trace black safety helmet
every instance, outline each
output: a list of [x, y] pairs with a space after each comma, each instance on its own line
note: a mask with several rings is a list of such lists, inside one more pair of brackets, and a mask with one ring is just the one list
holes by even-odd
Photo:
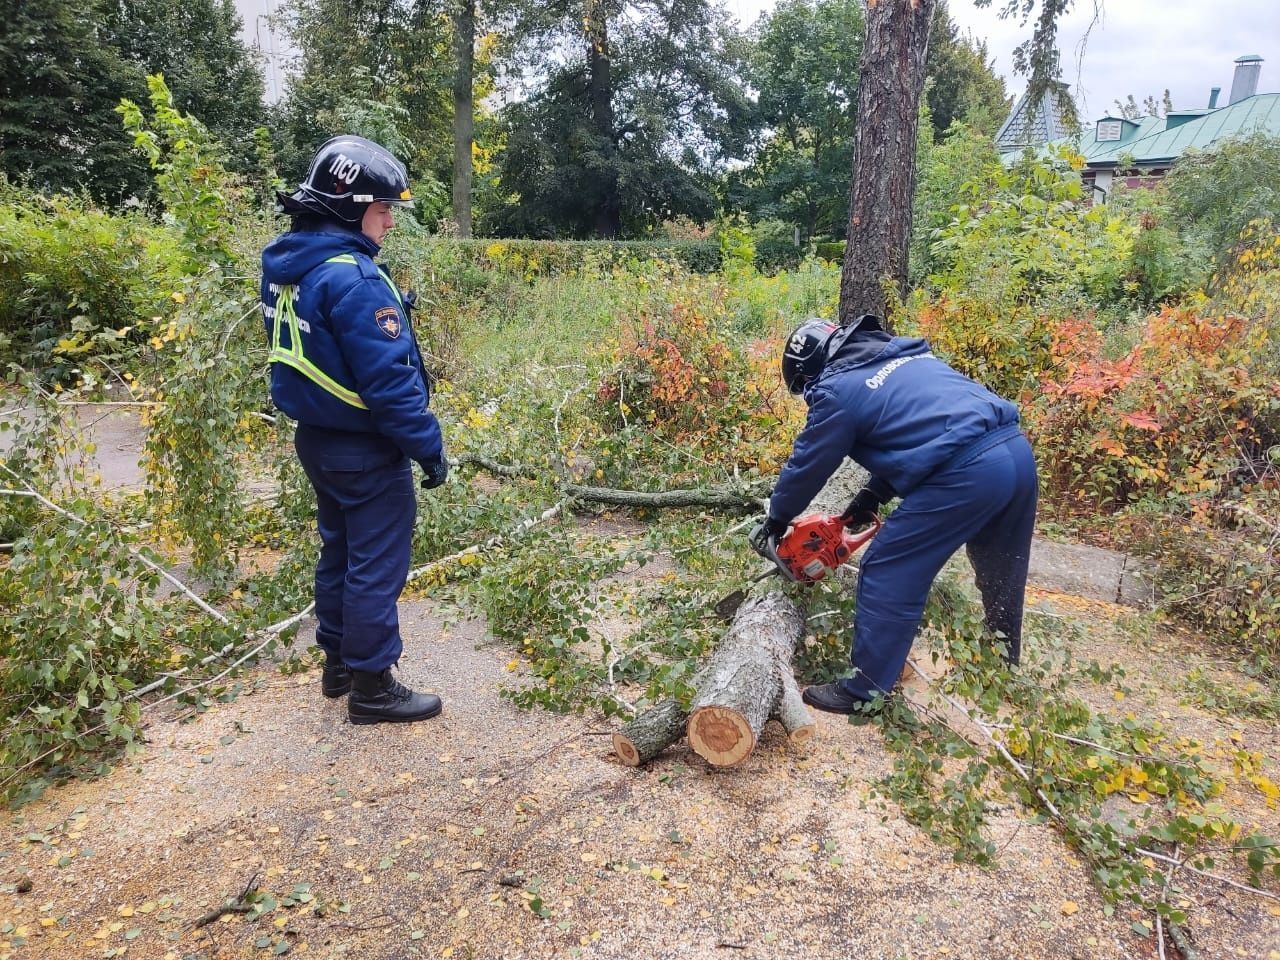
[[806, 383], [820, 375], [830, 357], [835, 354], [853, 333], [868, 330], [883, 331], [883, 324], [879, 317], [871, 314], [863, 314], [844, 326], [818, 318], [810, 318], [799, 325], [788, 338], [782, 361], [782, 375], [788, 390], [794, 394], [801, 394]]
[[801, 394], [805, 384], [820, 374], [827, 360], [827, 348], [829, 340], [839, 328], [837, 324], [817, 318], [810, 318], [799, 325], [788, 337], [782, 359], [782, 376], [788, 390], [794, 394]]
[[367, 139], [352, 135], [340, 135], [329, 140], [319, 148], [303, 181], [292, 195], [277, 194], [281, 211], [288, 214], [310, 213], [351, 225], [359, 225], [369, 204], [379, 202], [408, 207], [414, 205], [405, 167], [385, 148]]

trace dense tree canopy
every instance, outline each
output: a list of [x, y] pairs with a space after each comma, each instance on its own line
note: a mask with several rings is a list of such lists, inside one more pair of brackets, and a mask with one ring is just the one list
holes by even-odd
[[450, 160], [451, 72], [450, 26], [443, 1], [376, 0], [354, 5], [344, 0], [298, 0], [290, 7], [292, 37], [301, 53], [298, 71], [275, 115], [281, 171], [290, 182], [301, 177], [316, 146], [336, 133], [356, 133], [380, 141], [405, 161], [413, 178], [446, 176]]
[[[843, 235], [847, 213], [858, 79], [864, 30], [864, 4], [858, 0], [783, 0], [773, 12], [763, 17], [756, 26], [748, 79], [756, 94], [756, 146], [750, 164], [730, 179], [729, 196], [731, 206], [746, 208], [756, 217], [778, 219], [798, 227], [803, 241], [815, 237]], [[956, 119], [984, 130], [993, 130], [1005, 114], [1006, 104], [1003, 81], [993, 73], [983, 44], [961, 35], [941, 2], [934, 16], [926, 62], [926, 98], [939, 139]]]
[[704, 0], [680, 0], [667, 4], [561, 0], [534, 9], [521, 25], [523, 57], [536, 81], [529, 97], [504, 111], [507, 147], [499, 162], [501, 185], [510, 202], [496, 213], [489, 228], [502, 233], [583, 237], [638, 236], [655, 223], [682, 214], [705, 220], [715, 211], [708, 175], [741, 138], [746, 109], [733, 33], [717, 8]]
[[1009, 103], [1003, 79], [994, 73], [984, 41], [962, 35], [950, 16], [945, 2], [939, 2], [934, 14], [926, 60], [926, 87], [925, 94], [935, 138], [942, 139], [954, 121], [961, 121], [983, 132], [994, 134], [1008, 113]]
[[799, 226], [803, 239], [840, 232], [846, 215], [850, 154], [858, 69], [864, 28], [862, 3], [857, 0], [783, 0], [771, 15], [761, 20], [750, 64], [749, 80], [757, 92], [756, 122], [761, 142], [753, 164], [744, 172], [734, 198], [761, 217], [779, 219]]
[[116, 110], [121, 98], [142, 99], [146, 97], [145, 74], [164, 73], [179, 109], [197, 116], [228, 147], [231, 158], [243, 169], [253, 155], [252, 130], [263, 122], [262, 83], [255, 60], [239, 38], [241, 22], [232, 0], [95, 0], [89, 4], [58, 0], [5, 0], [0, 47], [0, 168], [11, 176], [30, 175], [37, 185], [68, 192], [82, 186], [101, 201], [113, 202], [150, 191], [146, 162], [137, 154]]
[[253, 56], [240, 39], [241, 20], [232, 0], [105, 0], [102, 38], [143, 75], [163, 73], [177, 108], [198, 117], [215, 137], [221, 140], [230, 157], [244, 166], [253, 155], [253, 130], [265, 122], [262, 76]]
[[104, 8], [73, 0], [5, 0], [0, 6], [0, 167], [10, 177], [30, 176], [35, 186], [68, 193], [83, 185], [97, 198], [114, 202], [149, 188], [146, 163], [133, 150], [115, 109], [122, 96], [140, 98], [146, 94], [142, 73], [128, 63], [108, 41], [111, 33], [103, 26]]

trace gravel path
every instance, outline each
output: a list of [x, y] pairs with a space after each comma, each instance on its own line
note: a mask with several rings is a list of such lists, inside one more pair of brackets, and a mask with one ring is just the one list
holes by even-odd
[[[742, 769], [712, 770], [681, 743], [639, 772], [613, 761], [606, 725], [579, 717], [520, 712], [498, 696], [509, 653], [489, 643], [481, 622], [446, 629], [429, 599], [402, 603], [405, 679], [444, 696], [444, 716], [422, 725], [355, 727], [345, 722], [344, 706], [320, 697], [318, 671], [291, 678], [264, 664], [249, 676], [250, 691], [193, 719], [156, 718], [142, 747], [97, 781], [66, 783], [8, 817], [0, 838], [0, 958], [229, 958], [283, 955], [400, 960], [404, 958], [776, 958], [1155, 958], [1155, 941], [1130, 929], [1139, 914], [1119, 908], [1109, 917], [1085, 869], [1051, 829], [1005, 803], [991, 816], [990, 837], [1002, 853], [995, 870], [959, 865], [871, 791], [891, 762], [877, 730], [820, 714], [815, 742], [799, 753], [772, 726]], [[1176, 684], [1195, 648], [1174, 637], [1144, 647], [1153, 662], [1134, 665], [1143, 711], [1175, 704], [1175, 718], [1203, 739], [1228, 738], [1262, 752], [1274, 768], [1280, 747], [1275, 723], [1226, 721], [1177, 699]], [[1205, 886], [1187, 890], [1198, 902], [1192, 932], [1202, 957], [1280, 958], [1280, 911], [1264, 902]], [[1115, 626], [1133, 614], [1115, 605], [1039, 593], [1035, 597], [1085, 627], [1081, 653], [1108, 663], [1134, 661], [1133, 635]], [[95, 424], [106, 459], [127, 460], [135, 440], [128, 417], [112, 413]], [[198, 928], [195, 922], [253, 887], [269, 895], [260, 914], [228, 913]], [[131, 463], [115, 463], [111, 486], [129, 485]], [[1254, 799], [1260, 824], [1276, 813]]]
[[[0, 895], [1, 957], [264, 957], [279, 951], [321, 957], [617, 958], [830, 957], [1114, 958], [1154, 955], [1151, 941], [1134, 935], [1124, 909], [1109, 919], [1085, 871], [1052, 831], [1005, 806], [992, 819], [991, 838], [1002, 850], [999, 868], [984, 870], [957, 864], [869, 791], [889, 764], [875, 729], [820, 715], [818, 738], [805, 753], [793, 752], [772, 727], [743, 769], [714, 771], [680, 745], [640, 772], [614, 763], [604, 729], [582, 718], [520, 713], [495, 694], [506, 674], [502, 650], [485, 645], [481, 624], [443, 629], [428, 600], [404, 604], [405, 676], [443, 694], [447, 707], [441, 720], [401, 727], [348, 725], [342, 707], [319, 696], [317, 672], [289, 678], [263, 666], [257, 689], [188, 722], [164, 719], [150, 726], [146, 746], [99, 781], [67, 784], [12, 816], [0, 847], [0, 869], [8, 881], [25, 874], [30, 891]], [[1280, 944], [1280, 921], [1242, 899], [1207, 913], [1228, 953], [1202, 955], [1267, 957], [1267, 944]], [[192, 923], [251, 884], [283, 901], [293, 891], [302, 902], [253, 917], [231, 913], [198, 930]]]

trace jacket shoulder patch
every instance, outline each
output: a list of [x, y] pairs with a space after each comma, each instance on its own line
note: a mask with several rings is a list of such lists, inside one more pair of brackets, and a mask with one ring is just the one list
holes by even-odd
[[393, 340], [399, 337], [402, 327], [399, 310], [393, 306], [378, 308], [374, 315], [375, 322], [384, 335]]

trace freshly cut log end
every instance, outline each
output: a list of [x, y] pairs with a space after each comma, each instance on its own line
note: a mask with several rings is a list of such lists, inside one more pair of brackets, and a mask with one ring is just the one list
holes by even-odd
[[714, 766], [735, 766], [747, 758], [756, 745], [756, 735], [746, 717], [739, 711], [732, 708], [712, 705], [699, 708], [690, 715], [687, 727], [687, 736], [691, 747], [701, 756]]
[[624, 765], [638, 767], [653, 758], [678, 739], [683, 731], [687, 714], [678, 701], [671, 699], [659, 703], [634, 719], [613, 734], [614, 751]]
[[638, 767], [642, 763], [639, 750], [631, 740], [620, 733], [616, 732], [613, 735], [613, 743], [615, 752], [621, 762], [627, 766]]
[[807, 744], [812, 738], [816, 729], [815, 725], [811, 724], [789, 731], [788, 735], [790, 743], [796, 746], [801, 746]]
[[791, 663], [795, 644], [803, 632], [804, 621], [794, 604], [781, 591], [744, 602], [707, 663], [691, 678], [695, 696], [687, 712], [674, 700], [663, 701], [620, 728], [613, 736], [614, 749], [622, 764], [634, 767], [642, 766], [685, 733], [693, 750], [713, 766], [730, 767], [741, 764], [752, 752], [768, 719], [777, 718], [795, 746], [811, 739], [815, 725], [795, 683]]

